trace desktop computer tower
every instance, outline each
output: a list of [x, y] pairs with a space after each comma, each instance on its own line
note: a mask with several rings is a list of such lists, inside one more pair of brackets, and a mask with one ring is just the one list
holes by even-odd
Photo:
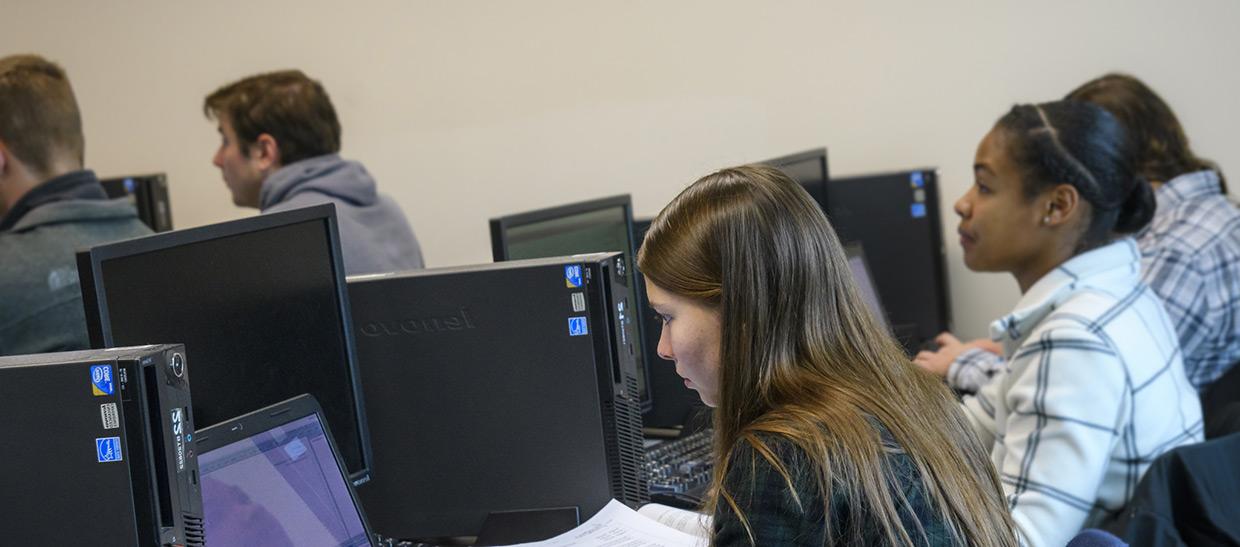
[[573, 507], [584, 521], [613, 498], [635, 507], [648, 496], [642, 465], [641, 409], [637, 393], [634, 303], [629, 301], [623, 254], [598, 253], [349, 278], [348, 284], [362, 384], [375, 455], [372, 481], [359, 488], [359, 496], [376, 532], [385, 536], [420, 539], [478, 535], [489, 516], [529, 510], [531, 521], [540, 510]]
[[6, 509], [0, 522], [0, 544], [13, 545], [81, 544], [97, 546], [203, 546], [202, 505], [192, 438], [193, 424], [185, 352], [180, 344], [0, 357], [0, 414], [6, 417], [1, 427], [7, 447], [0, 468], [0, 506]]

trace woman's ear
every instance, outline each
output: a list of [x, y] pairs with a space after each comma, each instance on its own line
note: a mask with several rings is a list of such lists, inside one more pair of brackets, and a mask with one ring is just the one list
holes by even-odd
[[1043, 215], [1041, 224], [1045, 226], [1058, 226], [1077, 219], [1081, 216], [1082, 212], [1080, 196], [1076, 188], [1069, 184], [1059, 184], [1048, 190], [1043, 201], [1045, 209]]

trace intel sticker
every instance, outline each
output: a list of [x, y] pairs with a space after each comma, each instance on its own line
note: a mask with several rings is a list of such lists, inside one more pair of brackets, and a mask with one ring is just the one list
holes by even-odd
[[583, 336], [588, 335], [588, 330], [586, 317], [570, 317], [568, 320], [568, 327], [570, 336]]
[[914, 218], [922, 218], [926, 216], [926, 207], [924, 203], [912, 203], [911, 206], [911, 216]]
[[924, 185], [924, 180], [923, 173], [919, 172], [913, 172], [910, 176], [910, 183], [913, 188], [922, 188]]
[[582, 286], [582, 267], [579, 265], [567, 265], [564, 267], [566, 286], [569, 288], [577, 288]]
[[114, 395], [114, 383], [111, 365], [94, 365], [90, 367], [92, 387], [92, 392], [95, 396]]
[[97, 461], [101, 463], [106, 462], [116, 462], [123, 461], [123, 459], [119, 437], [109, 437], [105, 438], [96, 438]]
[[113, 402], [103, 404], [100, 406], [102, 423], [102, 427], [105, 429], [114, 429], [119, 428], [120, 424], [117, 404]]

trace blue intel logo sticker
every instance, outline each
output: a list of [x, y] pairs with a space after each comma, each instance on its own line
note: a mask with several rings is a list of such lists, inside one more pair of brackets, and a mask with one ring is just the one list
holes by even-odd
[[99, 438], [95, 439], [96, 443], [97, 457], [97, 462], [118, 462], [123, 460], [120, 441], [119, 437], [109, 437], [105, 438]]
[[926, 216], [926, 207], [924, 203], [912, 203], [911, 206], [911, 216], [914, 218], [922, 218]]
[[583, 336], [588, 335], [587, 317], [570, 317], [568, 320], [568, 327], [570, 336]]
[[582, 269], [581, 265], [566, 265], [564, 269], [566, 285], [569, 288], [577, 288], [582, 286]]
[[924, 187], [924, 180], [923, 173], [919, 172], [914, 172], [910, 174], [910, 183], [913, 188], [920, 188]]
[[90, 367], [92, 390], [93, 395], [98, 396], [110, 395], [114, 394], [114, 383], [112, 369], [111, 365], [94, 365]]

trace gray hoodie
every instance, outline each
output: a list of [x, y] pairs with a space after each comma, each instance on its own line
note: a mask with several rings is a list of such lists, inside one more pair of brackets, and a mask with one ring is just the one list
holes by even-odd
[[22, 216], [11, 230], [0, 232], [0, 355], [22, 354], [87, 349], [89, 344], [81, 292], [76, 268], [75, 251], [92, 246], [152, 233], [139, 219], [135, 207], [125, 199], [70, 199], [40, 205]]
[[336, 205], [343, 258], [347, 275], [353, 275], [418, 269], [424, 266], [419, 243], [399, 206], [390, 197], [378, 193], [375, 181], [360, 163], [342, 159], [336, 154], [329, 154], [295, 162], [282, 167], [265, 180], [260, 191], [260, 206], [263, 213], [289, 210], [331, 202]]

